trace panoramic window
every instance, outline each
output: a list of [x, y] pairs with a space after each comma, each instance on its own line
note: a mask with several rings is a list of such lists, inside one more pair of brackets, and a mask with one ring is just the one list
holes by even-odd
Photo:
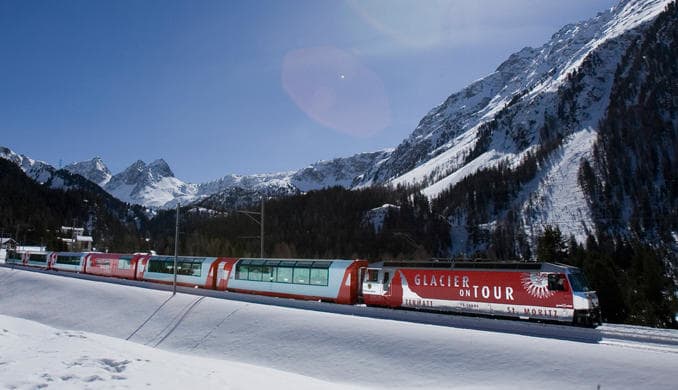
[[80, 259], [81, 257], [77, 255], [58, 255], [60, 256], [57, 256], [56, 264], [73, 265], [80, 265]]
[[247, 265], [238, 265], [237, 269], [236, 267], [236, 271], [235, 278], [238, 279], [247, 280], [248, 278], [249, 266]]
[[293, 280], [295, 284], [309, 284], [310, 270], [310, 268], [298, 268], [294, 267], [294, 273]]
[[118, 265], [118, 269], [121, 270], [127, 270], [131, 269], [131, 256], [122, 256], [119, 258]]
[[262, 266], [262, 280], [265, 281], [272, 282], [276, 280], [276, 272], [277, 268], [275, 267], [266, 266]]
[[[195, 259], [191, 258], [185, 258], [179, 257], [177, 260], [177, 275], [193, 276], [197, 277], [201, 276], [202, 265], [204, 258]], [[149, 261], [148, 272], [152, 272], [174, 274], [174, 257], [169, 257], [158, 259], [153, 259]]]
[[262, 279], [262, 273], [261, 266], [250, 266], [248, 280], [257, 281], [261, 281]]
[[312, 270], [311, 268], [310, 279], [310, 284], [315, 285], [324, 285], [324, 286], [328, 285], [328, 270], [326, 269], [317, 269], [313, 268]]
[[150, 260], [148, 268], [148, 272], [163, 273], [169, 273], [173, 274], [173, 263], [157, 260]]
[[46, 259], [47, 255], [43, 254], [30, 254], [29, 259], [27, 260], [34, 262], [46, 262]]
[[280, 283], [292, 283], [293, 272], [293, 268], [287, 267], [280, 267], [278, 268], [277, 269], [277, 274], [276, 281]]
[[327, 286], [329, 282], [329, 269], [331, 265], [331, 261], [306, 261], [274, 260], [254, 260], [246, 259], [236, 266], [236, 279], [241, 280], [258, 281], [280, 283], [289, 283], [320, 286]]

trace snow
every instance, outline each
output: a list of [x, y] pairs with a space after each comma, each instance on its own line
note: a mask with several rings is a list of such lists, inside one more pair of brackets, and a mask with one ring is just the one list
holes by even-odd
[[[526, 48], [512, 55], [493, 73], [473, 83], [434, 109], [425, 117], [407, 142], [415, 144], [429, 140], [431, 145], [438, 145], [438, 140], [450, 135], [443, 130], [446, 122], [451, 122], [455, 131], [451, 139], [429, 151], [429, 157], [424, 159], [414, 168], [387, 181], [392, 184], [415, 184], [427, 182], [423, 192], [431, 198], [478, 170], [496, 165], [497, 158], [505, 156], [515, 162], [520, 160], [524, 150], [517, 150], [499, 130], [493, 134], [493, 151], [463, 166], [465, 154], [474, 147], [479, 126], [493, 119], [513, 97], [528, 92], [519, 100], [520, 106], [513, 121], [515, 125], [534, 130], [543, 124], [544, 113], [554, 114], [555, 92], [565, 83], [567, 76], [580, 68], [583, 61], [593, 53], [597, 54], [601, 62], [596, 69], [597, 74], [587, 80], [587, 90], [579, 94], [578, 131], [596, 125], [605, 112], [616, 66], [624, 52], [629, 39], [619, 43], [615, 40], [625, 33], [655, 18], [666, 6], [668, 0], [636, 1], [622, 1], [618, 6], [589, 20], [565, 26], [553, 36], [552, 40], [538, 49]], [[393, 159], [402, 157], [394, 154]]]
[[534, 226], [541, 228], [547, 226], [558, 226], [565, 237], [574, 236], [577, 242], [586, 242], [587, 232], [593, 232], [595, 228], [587, 202], [586, 197], [578, 182], [579, 169], [582, 159], [589, 159], [594, 144], [597, 138], [597, 132], [589, 128], [571, 135], [565, 142], [559, 153], [555, 153], [551, 159], [549, 168], [543, 170], [544, 174], [536, 191], [527, 190], [533, 202], [524, 203], [522, 215], [526, 218], [532, 218], [525, 224], [526, 234]]
[[0, 157], [14, 163], [30, 177], [40, 183], [44, 183], [52, 177], [56, 169], [45, 162], [32, 159], [24, 155], [20, 155], [8, 148], [0, 146]]
[[[454, 139], [453, 145], [450, 149], [431, 159], [410, 171], [391, 181], [391, 185], [415, 185], [427, 177], [431, 177], [434, 172], [443, 170], [452, 171], [461, 168], [464, 161], [464, 154], [471, 151], [475, 145], [477, 134], [477, 127]], [[437, 190], [424, 189], [423, 193], [430, 197], [434, 197], [439, 194], [442, 190], [447, 189], [449, 185], [453, 184], [449, 178], [445, 182], [436, 187]], [[440, 186], [446, 186], [441, 189]], [[459, 177], [458, 180], [464, 179]]]
[[[504, 388], [596, 389], [675, 388], [675, 369], [678, 365], [678, 337], [675, 332], [604, 325], [613, 333], [631, 332], [641, 338], [629, 342], [622, 337], [608, 339], [597, 330], [529, 323], [308, 302], [268, 299], [216, 292], [206, 297], [133, 287], [0, 267], [0, 387], [27, 389], [47, 386], [59, 388], [260, 388], [304, 389], [331, 388], [469, 389]], [[647, 341], [667, 336], [667, 345], [655, 345]]]
[[368, 211], [365, 215], [363, 219], [366, 224], [372, 225], [375, 233], [379, 233], [382, 229], [386, 218], [388, 214], [391, 210], [398, 210], [401, 208], [395, 205], [389, 204], [385, 204], [380, 207], [374, 208]]
[[112, 177], [111, 172], [101, 158], [97, 156], [90, 160], [70, 164], [64, 167], [64, 169], [72, 173], [80, 175], [95, 183], [101, 187], [103, 187], [109, 182]]
[[202, 388], [241, 389], [274, 387], [280, 389], [315, 389], [319, 388], [338, 389], [347, 387], [280, 371], [245, 364], [178, 354], [111, 337], [78, 331], [61, 330], [31, 321], [0, 315], [0, 337], [3, 352], [0, 364], [0, 386], [9, 389], [34, 389], [50, 387], [79, 389], [84, 388], [98, 389], [109, 388], [160, 388], [171, 389]]

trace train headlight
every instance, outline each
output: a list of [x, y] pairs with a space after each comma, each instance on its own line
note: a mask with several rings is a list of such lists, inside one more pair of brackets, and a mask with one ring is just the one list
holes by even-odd
[[597, 307], [599, 306], [599, 302], [598, 298], [596, 294], [593, 294], [589, 296], [589, 300], [591, 304], [592, 307]]

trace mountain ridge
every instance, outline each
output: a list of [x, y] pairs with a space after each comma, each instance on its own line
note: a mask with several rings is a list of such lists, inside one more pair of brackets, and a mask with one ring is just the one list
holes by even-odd
[[[589, 198], [581, 186], [579, 168], [582, 161], [592, 161], [594, 148], [599, 139], [599, 123], [606, 116], [620, 61], [638, 37], [642, 36], [659, 14], [665, 10], [672, 0], [622, 0], [615, 6], [587, 20], [566, 25], [552, 35], [550, 40], [538, 48], [526, 47], [512, 54], [491, 73], [454, 93], [425, 115], [411, 134], [394, 149], [317, 162], [296, 171], [254, 175], [228, 175], [210, 182], [198, 184], [187, 183], [176, 178], [166, 162], [157, 160], [148, 165], [140, 160], [106, 181], [105, 169], [83, 172], [119, 199], [156, 208], [167, 208], [175, 205], [197, 203], [223, 209], [239, 207], [262, 198], [292, 195], [333, 186], [355, 189], [377, 185], [402, 185], [418, 189], [431, 200], [444, 199], [459, 185], [494, 170], [510, 174], [523, 173], [517, 185], [497, 184], [495, 191], [504, 191], [501, 201], [482, 206], [451, 200], [441, 210], [462, 240], [451, 252], [467, 252], [482, 245], [474, 226], [482, 226], [486, 236], [511, 214], [529, 242], [547, 225], [561, 226], [564, 234], [582, 242], [597, 228]], [[14, 160], [42, 180], [51, 173], [48, 168], [25, 157], [14, 156]]]

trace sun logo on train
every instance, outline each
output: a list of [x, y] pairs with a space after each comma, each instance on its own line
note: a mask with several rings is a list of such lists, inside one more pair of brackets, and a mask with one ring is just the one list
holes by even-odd
[[524, 289], [532, 296], [536, 298], [543, 299], [548, 298], [555, 294], [555, 292], [548, 289], [548, 278], [547, 273], [524, 273], [521, 278], [521, 282]]

